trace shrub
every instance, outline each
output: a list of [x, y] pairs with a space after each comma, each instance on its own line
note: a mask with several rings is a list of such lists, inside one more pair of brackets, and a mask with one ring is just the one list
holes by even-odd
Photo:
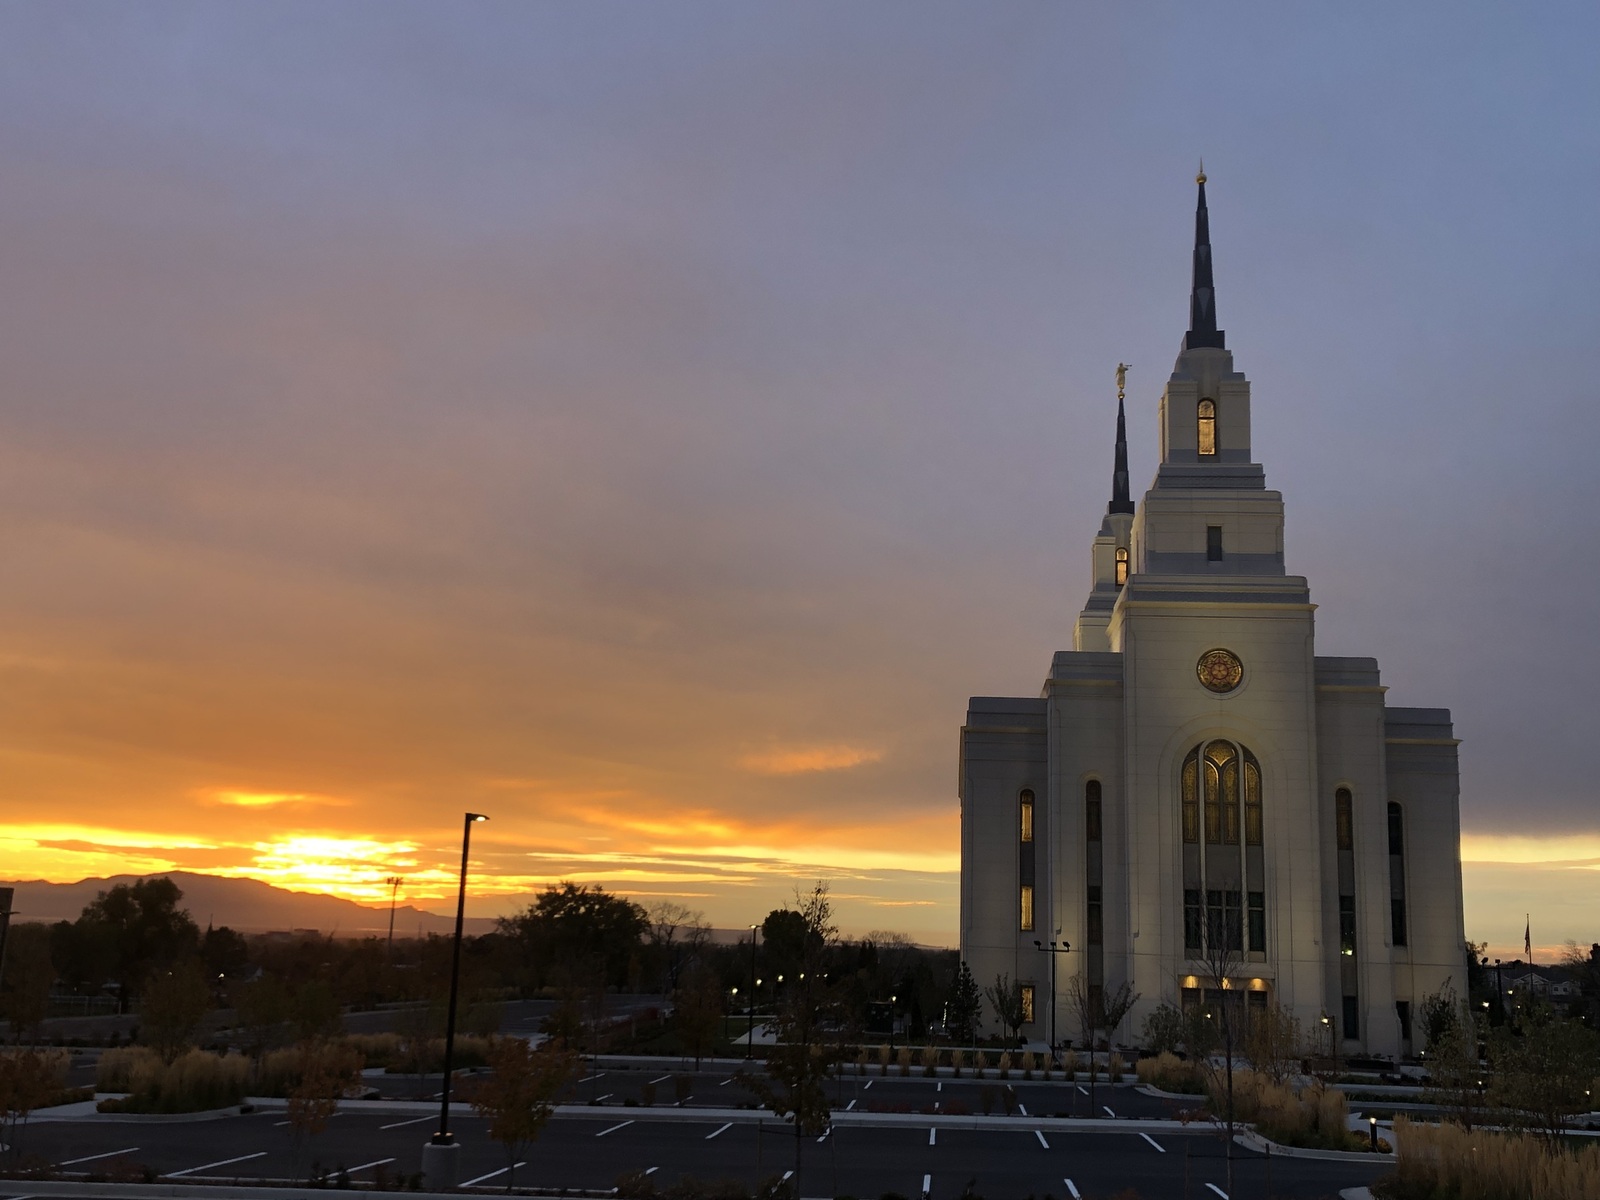
[[974, 1055], [974, 1073], [976, 1077], [982, 1078], [988, 1064], [987, 1055], [983, 1050], [977, 1050]]
[[928, 1045], [923, 1047], [920, 1053], [920, 1059], [924, 1076], [933, 1077], [937, 1075], [937, 1068], [939, 1052], [936, 1046]]
[[[101, 1110], [137, 1113], [189, 1113], [227, 1107], [241, 1103], [246, 1093], [250, 1070], [249, 1061], [240, 1055], [224, 1056], [193, 1049], [167, 1065], [155, 1051], [138, 1046], [127, 1050], [110, 1050], [102, 1057], [98, 1077], [102, 1091], [128, 1091], [125, 1100], [101, 1102]], [[106, 1059], [116, 1055], [108, 1065]]]
[[1169, 1051], [1163, 1051], [1152, 1057], [1141, 1057], [1136, 1064], [1136, 1075], [1140, 1082], [1166, 1091], [1185, 1094], [1202, 1094], [1204, 1090], [1201, 1070], [1194, 1064], [1185, 1062]]
[[[1339, 1150], [1362, 1150], [1367, 1148], [1367, 1141], [1347, 1128], [1348, 1106], [1343, 1092], [1316, 1084], [1296, 1092], [1286, 1085], [1275, 1083], [1263, 1073], [1237, 1069], [1234, 1073], [1235, 1120], [1254, 1124], [1264, 1136], [1286, 1145]], [[1218, 1077], [1208, 1082], [1213, 1112], [1221, 1112], [1226, 1104], [1225, 1083]]]
[[951, 1051], [951, 1060], [953, 1075], [959, 1077], [962, 1073], [963, 1068], [965, 1064], [966, 1053], [963, 1049], [956, 1048]]
[[913, 1054], [910, 1046], [903, 1046], [898, 1049], [897, 1060], [900, 1076], [910, 1076]]
[[1398, 1147], [1396, 1172], [1373, 1186], [1376, 1194], [1396, 1198], [1445, 1196], [1465, 1200], [1589, 1200], [1600, 1195], [1600, 1147], [1592, 1144], [1570, 1150], [1552, 1148], [1549, 1142], [1526, 1135], [1470, 1131], [1453, 1124], [1423, 1125], [1399, 1116], [1394, 1123]]
[[1185, 1019], [1182, 1011], [1170, 1003], [1164, 1002], [1155, 1007], [1146, 1018], [1143, 1028], [1142, 1041], [1143, 1048], [1151, 1054], [1169, 1053], [1175, 1051], [1184, 1043]]
[[1108, 1077], [1113, 1084], [1119, 1082], [1123, 1079], [1125, 1063], [1120, 1053], [1112, 1052], [1109, 1057], [1108, 1064]]
[[103, 1092], [131, 1092], [136, 1090], [138, 1078], [148, 1078], [162, 1066], [159, 1054], [151, 1048], [142, 1046], [128, 1046], [108, 1049], [102, 1053], [97, 1066], [96, 1089]]
[[878, 1046], [877, 1055], [880, 1066], [880, 1075], [887, 1076], [891, 1057], [890, 1047], [885, 1043]]

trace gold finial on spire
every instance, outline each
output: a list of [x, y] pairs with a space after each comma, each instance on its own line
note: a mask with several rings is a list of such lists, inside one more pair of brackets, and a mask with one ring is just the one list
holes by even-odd
[[1119, 362], [1116, 372], [1116, 379], [1119, 403], [1124, 400], [1125, 384], [1126, 374], [1129, 368], [1129, 364]]
[[1202, 158], [1199, 164], [1199, 169], [1196, 178], [1197, 184], [1204, 185], [1207, 181]]

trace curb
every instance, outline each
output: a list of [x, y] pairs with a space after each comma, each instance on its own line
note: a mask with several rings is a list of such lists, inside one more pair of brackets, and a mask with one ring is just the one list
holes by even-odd
[[1288, 1157], [1340, 1162], [1365, 1163], [1376, 1166], [1393, 1164], [1396, 1160], [1394, 1153], [1339, 1151], [1287, 1146], [1270, 1141], [1252, 1130], [1235, 1134], [1236, 1143], [1261, 1153], [1269, 1153], [1274, 1157]]

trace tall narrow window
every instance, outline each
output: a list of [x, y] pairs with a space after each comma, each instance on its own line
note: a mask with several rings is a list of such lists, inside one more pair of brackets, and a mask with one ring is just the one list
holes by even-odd
[[1099, 780], [1089, 780], [1085, 787], [1085, 839], [1092, 842], [1102, 841], [1102, 788]]
[[1244, 753], [1244, 790], [1245, 840], [1247, 845], [1260, 847], [1263, 843], [1263, 830], [1260, 765], [1253, 755], [1247, 749]]
[[1207, 562], [1222, 562], [1224, 557], [1222, 535], [1223, 531], [1221, 526], [1207, 526]]
[[1237, 757], [1232, 744], [1215, 740], [1206, 747], [1203, 763], [1205, 802], [1205, 841], [1209, 844], [1239, 844], [1238, 784]]
[[1186, 950], [1202, 950], [1202, 908], [1201, 899], [1202, 893], [1200, 889], [1184, 889], [1184, 943]]
[[1343, 1025], [1342, 1036], [1349, 1039], [1355, 1039], [1359, 1037], [1359, 1005], [1357, 995], [1346, 995], [1342, 997], [1343, 1017]]
[[1199, 401], [1197, 412], [1197, 427], [1198, 453], [1202, 456], [1214, 456], [1217, 452], [1216, 423], [1216, 405], [1211, 399], [1203, 399]]
[[1401, 805], [1391, 801], [1387, 807], [1390, 878], [1391, 924], [1391, 943], [1395, 946], [1404, 946], [1408, 944], [1407, 936], [1403, 814]]
[[1115, 553], [1115, 583], [1119, 588], [1125, 584], [1128, 576], [1129, 554], [1128, 549], [1119, 547]]
[[1087, 898], [1086, 919], [1088, 944], [1098, 946], [1103, 944], [1103, 918], [1102, 887], [1090, 885], [1087, 889]]
[[1035, 1022], [1035, 1002], [1036, 992], [1035, 985], [1030, 983], [1020, 984], [1020, 991], [1022, 1014], [1022, 1020], [1024, 1024], [1031, 1024]]
[[1343, 851], [1353, 850], [1353, 813], [1352, 794], [1348, 788], [1339, 788], [1336, 792], [1336, 823], [1337, 849]]
[[1029, 790], [1024, 790], [1020, 796], [1020, 840], [1025, 843], [1031, 843], [1034, 839], [1034, 794]]
[[1351, 895], [1340, 895], [1339, 902], [1340, 941], [1342, 954], [1353, 957], [1356, 949], [1356, 924], [1355, 897]]
[[1410, 1002], [1401, 1000], [1395, 1003], [1397, 1016], [1401, 1029], [1402, 1040], [1409, 1041], [1413, 1038], [1411, 1011]]
[[1020, 897], [1019, 928], [1023, 931], [1032, 931], [1034, 927], [1034, 888], [1030, 885], [1023, 885], [1020, 889]]
[[1199, 842], [1199, 748], [1195, 747], [1187, 757], [1182, 768], [1181, 783], [1183, 841], [1187, 843]]
[[1266, 949], [1266, 930], [1265, 893], [1261, 891], [1249, 891], [1248, 896], [1248, 951], [1264, 953]]

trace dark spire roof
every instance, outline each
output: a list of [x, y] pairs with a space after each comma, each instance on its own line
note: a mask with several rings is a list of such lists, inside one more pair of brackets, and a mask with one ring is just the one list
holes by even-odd
[[1124, 405], [1119, 393], [1112, 498], [1108, 508], [1109, 513], [1120, 513], [1133, 514], [1136, 508], [1130, 497]]
[[1190, 326], [1185, 338], [1184, 349], [1225, 348], [1224, 332], [1218, 329], [1217, 323], [1207, 205], [1205, 191], [1206, 177], [1202, 167], [1197, 177], [1198, 193], [1191, 299]]

